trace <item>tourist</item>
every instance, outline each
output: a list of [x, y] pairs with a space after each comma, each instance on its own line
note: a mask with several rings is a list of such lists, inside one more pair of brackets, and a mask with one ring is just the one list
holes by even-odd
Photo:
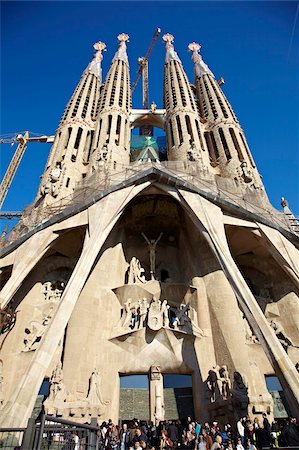
[[167, 432], [169, 437], [173, 443], [173, 448], [175, 449], [177, 448], [178, 438], [178, 429], [175, 424], [171, 421], [169, 421], [169, 426], [168, 424]]
[[219, 449], [223, 450], [222, 440], [221, 436], [217, 435], [215, 438], [215, 442], [213, 444], [211, 448], [211, 450], [215, 450]]
[[255, 417], [253, 423], [254, 428], [255, 430], [259, 428], [259, 421], [258, 417]]
[[192, 449], [194, 449], [195, 448], [196, 434], [195, 430], [192, 424], [193, 423], [189, 423], [185, 432], [184, 439], [184, 444], [187, 448]]
[[199, 435], [198, 437], [197, 448], [199, 450], [206, 450], [206, 443], [203, 437], [203, 435]]
[[80, 446], [79, 441], [79, 436], [78, 436], [76, 431], [73, 431], [72, 434], [72, 441], [73, 443], [72, 450], [79, 450]]
[[263, 422], [260, 422], [259, 428], [255, 431], [256, 441], [256, 446], [258, 450], [262, 450], [263, 447], [270, 447], [272, 442], [272, 439], [270, 433], [267, 429], [264, 428], [264, 426]]
[[107, 434], [107, 448], [110, 450], [115, 450], [118, 448], [119, 444], [119, 433], [115, 425], [110, 421], [110, 423]]
[[246, 450], [257, 450], [257, 449], [254, 443], [253, 444], [249, 438], [246, 442], [246, 447], [245, 445]]
[[171, 450], [173, 447], [173, 443], [171, 439], [170, 439], [166, 430], [163, 430], [162, 432], [160, 448], [162, 450], [162, 449], [167, 450]]
[[226, 450], [234, 450], [234, 446], [232, 441], [230, 441], [232, 440], [228, 441], [228, 443], [225, 449]]
[[245, 450], [243, 446], [241, 438], [239, 438], [237, 439], [236, 450]]
[[126, 423], [124, 423], [120, 431], [120, 450], [128, 450], [130, 445], [130, 432]]
[[211, 436], [206, 432], [206, 429], [202, 429], [202, 435], [206, 445], [206, 450], [211, 450], [213, 443]]
[[244, 419], [240, 418], [237, 423], [237, 432], [238, 436], [237, 437], [241, 439], [242, 445], [244, 442], [244, 435], [245, 429], [243, 424], [243, 420]]
[[283, 427], [282, 434], [287, 446], [299, 446], [299, 428], [297, 422], [295, 418], [290, 418], [292, 419], [287, 420], [285, 426]]
[[141, 429], [136, 427], [135, 434], [132, 439], [133, 446], [134, 444], [135, 446], [135, 442], [139, 442], [142, 441], [147, 442], [147, 438], [146, 434], [142, 433]]
[[270, 424], [268, 420], [267, 415], [268, 414], [264, 413], [262, 414], [263, 420], [263, 424], [265, 429], [270, 432]]
[[256, 438], [255, 433], [254, 424], [250, 423], [249, 425], [248, 423], [248, 428], [245, 428], [244, 435], [245, 442], [249, 441], [247, 440], [249, 439], [252, 444], [255, 444]]

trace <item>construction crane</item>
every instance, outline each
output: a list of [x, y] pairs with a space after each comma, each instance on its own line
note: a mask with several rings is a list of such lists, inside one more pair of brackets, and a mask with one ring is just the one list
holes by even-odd
[[153, 36], [152, 41], [148, 50], [145, 56], [138, 58], [138, 62], [140, 66], [135, 80], [132, 86], [131, 91], [132, 95], [134, 91], [141, 76], [142, 76], [142, 105], [143, 109], [149, 109], [148, 78], [148, 60], [151, 53], [161, 32], [161, 28], [157, 28]]
[[27, 147], [28, 142], [43, 142], [52, 143], [54, 140], [54, 136], [46, 136], [44, 135], [32, 136], [34, 133], [27, 131], [22, 133], [16, 133], [12, 135], [0, 136], [0, 143], [4, 143], [11, 144], [18, 143], [18, 145], [11, 160], [7, 169], [1, 182], [0, 189], [0, 209], [1, 209], [7, 194], [22, 158]]

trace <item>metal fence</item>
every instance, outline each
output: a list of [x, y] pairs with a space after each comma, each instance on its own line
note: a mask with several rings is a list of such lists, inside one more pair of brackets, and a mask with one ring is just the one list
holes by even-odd
[[24, 434], [26, 429], [24, 428], [19, 428], [7, 429], [3, 428], [1, 429], [0, 430], [0, 449], [11, 450], [18, 449], [23, 440]]
[[91, 425], [73, 422], [66, 420], [43, 415], [40, 422], [35, 423], [34, 419], [29, 419], [27, 428], [9, 429], [0, 429], [0, 449], [11, 450], [103, 450], [100, 428], [96, 425], [96, 419], [91, 419]]

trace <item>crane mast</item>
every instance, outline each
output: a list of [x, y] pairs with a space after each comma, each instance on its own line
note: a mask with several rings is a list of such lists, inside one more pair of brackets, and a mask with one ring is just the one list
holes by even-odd
[[46, 136], [30, 137], [29, 132], [27, 131], [23, 134], [18, 134], [15, 138], [11, 139], [0, 139], [0, 143], [14, 143], [15, 141], [19, 142], [17, 148], [12, 158], [1, 182], [0, 189], [0, 207], [1, 209], [7, 194], [21, 161], [25, 151], [27, 147], [28, 142], [54, 142], [54, 136]]
[[142, 103], [143, 109], [149, 109], [148, 81], [148, 60], [150, 56], [158, 38], [161, 32], [161, 28], [157, 28], [154, 34], [149, 48], [145, 56], [138, 59], [138, 62], [140, 65], [135, 81], [132, 85], [131, 91], [132, 95], [134, 91], [141, 76], [143, 77], [142, 84]]

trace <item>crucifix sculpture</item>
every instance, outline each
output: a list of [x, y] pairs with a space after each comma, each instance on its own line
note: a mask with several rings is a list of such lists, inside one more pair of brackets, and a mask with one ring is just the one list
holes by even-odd
[[148, 239], [146, 235], [143, 233], [141, 233], [141, 234], [146, 241], [149, 247], [150, 267], [151, 279], [154, 280], [155, 280], [155, 258], [156, 248], [157, 244], [161, 238], [163, 234], [162, 231], [159, 236], [156, 240], [154, 239]]

